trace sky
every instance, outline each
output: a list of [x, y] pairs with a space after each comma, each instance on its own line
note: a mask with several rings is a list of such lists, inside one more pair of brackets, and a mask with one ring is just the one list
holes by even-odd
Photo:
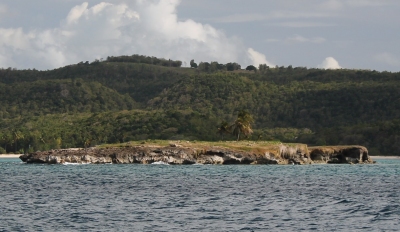
[[182, 61], [184, 66], [188, 66], [191, 59], [198, 63], [216, 61], [220, 63], [237, 62], [243, 66], [265, 64], [272, 66], [286, 66], [331, 69], [364, 69], [395, 72], [400, 72], [400, 0], [158, 0], [36, 0], [32, 1], [20, 0], [1, 0], [0, 5], [0, 68], [35, 69], [43, 70], [52, 69], [84, 61], [92, 61], [113, 56], [138, 54]]

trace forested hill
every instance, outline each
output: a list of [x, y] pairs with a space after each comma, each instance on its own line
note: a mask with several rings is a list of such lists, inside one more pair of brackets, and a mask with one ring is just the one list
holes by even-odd
[[[315, 145], [356, 144], [368, 147], [371, 154], [400, 155], [400, 73], [395, 73], [360, 70], [331, 70], [309, 69], [302, 67], [276, 67], [272, 68], [262, 65], [257, 69], [250, 67], [243, 71], [237, 63], [220, 64], [216, 62], [196, 64], [191, 60], [191, 68], [181, 68], [182, 62], [141, 56], [109, 57], [104, 61], [84, 62], [49, 71], [0, 69], [0, 152], [18, 152], [93, 145], [97, 144], [152, 139], [219, 140], [221, 135], [217, 134], [217, 128], [223, 121], [232, 122], [239, 110], [245, 109], [253, 115], [255, 120], [253, 127], [256, 131], [250, 139], [279, 140], [283, 142], [300, 142]], [[226, 135], [223, 139], [234, 139]]]

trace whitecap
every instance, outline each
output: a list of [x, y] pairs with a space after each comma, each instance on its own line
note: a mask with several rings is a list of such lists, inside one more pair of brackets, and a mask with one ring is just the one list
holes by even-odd
[[83, 165], [92, 164], [90, 163], [74, 163], [64, 162], [66, 163], [62, 163], [62, 165]]
[[153, 165], [170, 165], [167, 163], [162, 161], [159, 161], [151, 163]]

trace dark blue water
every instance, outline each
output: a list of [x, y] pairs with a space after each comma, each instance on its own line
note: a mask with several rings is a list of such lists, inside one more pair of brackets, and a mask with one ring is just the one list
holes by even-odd
[[400, 160], [379, 160], [377, 165], [320, 165], [298, 166], [198, 166], [136, 165], [31, 165], [23, 164], [17, 159], [0, 159], [0, 231], [267, 231], [400, 231]]

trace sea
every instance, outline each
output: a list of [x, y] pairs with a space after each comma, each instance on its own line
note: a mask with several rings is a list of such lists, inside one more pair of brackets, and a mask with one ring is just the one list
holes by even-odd
[[113, 164], [61, 165], [25, 164], [18, 159], [0, 159], [0, 231], [400, 231], [400, 160], [378, 160], [374, 165], [289, 165], [285, 166], [265, 165], [234, 165], [230, 166], [202, 165], [174, 166], [161, 163], [150, 165], [119, 165]]

